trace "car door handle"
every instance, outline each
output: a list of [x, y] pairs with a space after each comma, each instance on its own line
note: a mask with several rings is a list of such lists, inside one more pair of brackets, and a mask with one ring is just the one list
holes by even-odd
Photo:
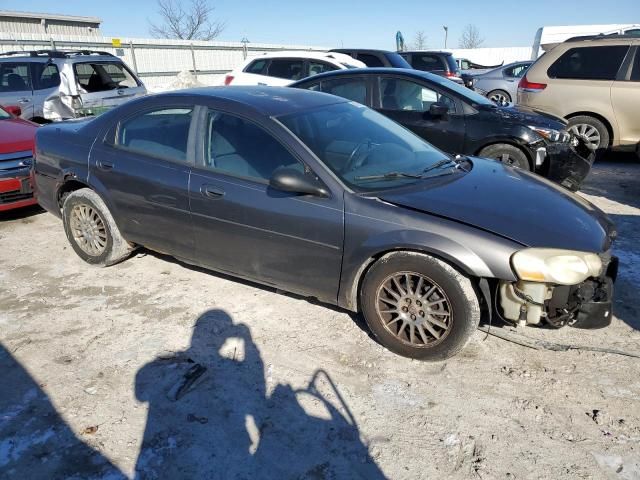
[[18, 103], [23, 104], [30, 103], [31, 101], [31, 100], [27, 98], [23, 98], [19, 100]]
[[208, 185], [202, 185], [200, 189], [201, 193], [205, 196], [214, 199], [218, 199], [223, 197], [225, 193], [222, 189]]
[[268, 86], [268, 84], [263, 82], [258, 82], [258, 85], [261, 86]]
[[97, 164], [98, 168], [104, 171], [109, 171], [114, 169], [114, 164], [110, 162], [104, 161], [98, 161]]

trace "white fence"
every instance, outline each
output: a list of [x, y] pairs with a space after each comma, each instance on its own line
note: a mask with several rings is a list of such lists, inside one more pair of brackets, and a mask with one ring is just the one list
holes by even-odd
[[501, 48], [486, 48], [464, 49], [448, 49], [457, 58], [466, 58], [472, 62], [484, 65], [497, 65], [503, 62], [506, 64], [517, 61], [528, 60], [532, 59], [532, 47], [503, 47]]
[[326, 48], [296, 45], [261, 44], [235, 42], [215, 42], [156, 39], [120, 38], [121, 46], [117, 48], [113, 46], [111, 37], [35, 34], [0, 33], [0, 52], [23, 50], [56, 49], [90, 49], [104, 51], [120, 56], [140, 77], [150, 90], [161, 88], [172, 81], [179, 72], [187, 70], [195, 73], [199, 82], [206, 85], [220, 84], [225, 73], [242, 63], [246, 57], [258, 55], [268, 51], [289, 50], [326, 50]]

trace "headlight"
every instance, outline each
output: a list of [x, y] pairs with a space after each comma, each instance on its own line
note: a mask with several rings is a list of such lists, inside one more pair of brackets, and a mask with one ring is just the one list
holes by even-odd
[[544, 128], [533, 126], [527, 126], [529, 128], [537, 133], [544, 138], [553, 142], [559, 141], [563, 137], [561, 132], [556, 130]]
[[557, 249], [532, 248], [519, 251], [513, 255], [511, 260], [513, 268], [519, 279], [526, 281], [550, 283], [562, 285], [575, 285], [581, 283], [589, 277], [596, 277], [600, 275], [602, 268], [602, 262], [598, 255], [592, 253]]

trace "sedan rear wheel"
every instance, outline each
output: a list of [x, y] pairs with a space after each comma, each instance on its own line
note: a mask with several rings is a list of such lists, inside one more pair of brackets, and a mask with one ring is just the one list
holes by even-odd
[[569, 131], [583, 141], [587, 147], [595, 153], [597, 158], [601, 157], [604, 152], [609, 148], [610, 142], [610, 135], [604, 123], [598, 119], [590, 116], [580, 115], [569, 119]]
[[360, 300], [361, 309], [371, 330], [385, 347], [394, 352], [407, 357], [428, 360], [437, 360], [450, 357], [463, 348], [476, 328], [480, 317], [478, 300], [470, 280], [445, 262], [427, 255], [411, 252], [391, 252], [376, 262], [367, 273], [362, 285]]

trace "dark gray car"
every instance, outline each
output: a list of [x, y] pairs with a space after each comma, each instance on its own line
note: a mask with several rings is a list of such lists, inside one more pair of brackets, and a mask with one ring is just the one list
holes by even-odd
[[[75, 252], [89, 264], [108, 265], [121, 261], [138, 245], [169, 254], [188, 262], [297, 293], [362, 313], [374, 334], [390, 350], [413, 358], [436, 359], [453, 355], [463, 347], [479, 323], [483, 310], [487, 316], [497, 309], [509, 321], [593, 327], [610, 323], [612, 285], [616, 264], [609, 252], [616, 231], [606, 216], [590, 203], [534, 175], [490, 160], [448, 156], [389, 119], [364, 106], [330, 95], [298, 89], [267, 87], [221, 87], [162, 94], [130, 102], [91, 121], [56, 124], [39, 129], [36, 141], [35, 181], [40, 205], [62, 218], [67, 236]], [[292, 328], [304, 329], [290, 318]]]

